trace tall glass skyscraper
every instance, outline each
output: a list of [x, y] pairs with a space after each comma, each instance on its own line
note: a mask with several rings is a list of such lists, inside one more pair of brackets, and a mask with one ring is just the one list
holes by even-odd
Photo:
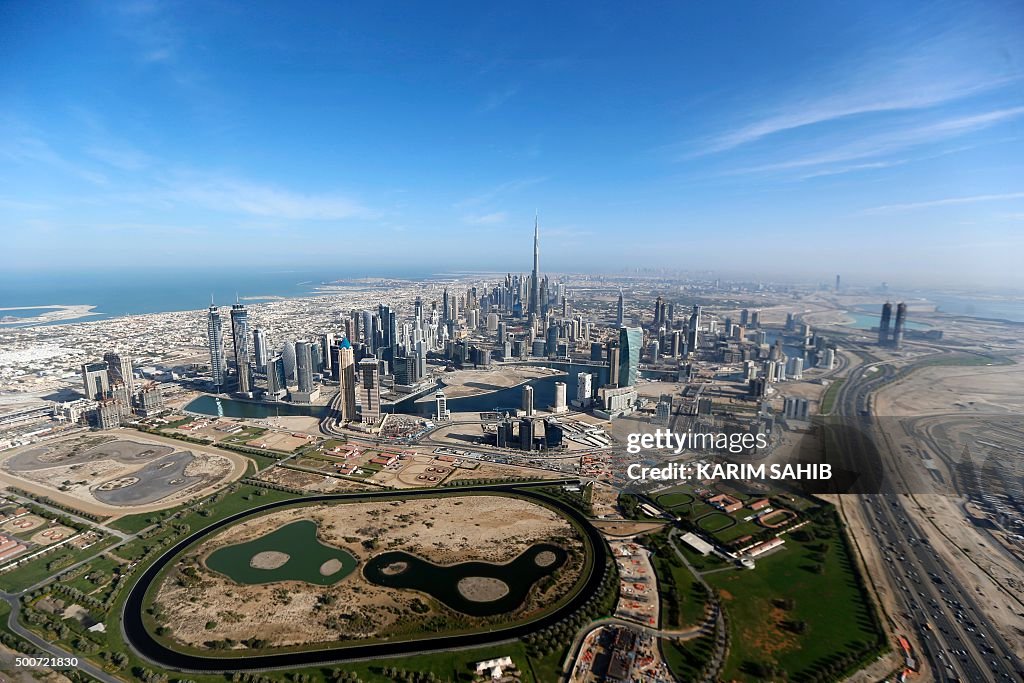
[[230, 311], [236, 371], [238, 378], [238, 391], [242, 393], [249, 393], [252, 389], [251, 359], [248, 314], [244, 305], [235, 303]]
[[300, 341], [295, 344], [296, 367], [298, 388], [299, 392], [308, 393], [313, 391], [313, 374], [312, 343], [305, 341]]
[[541, 299], [539, 275], [539, 217], [535, 217], [534, 253], [533, 256], [533, 268], [530, 283], [530, 293], [528, 305], [528, 313], [533, 314], [540, 315], [541, 309]]
[[279, 355], [277, 355], [267, 361], [267, 392], [270, 397], [277, 399], [283, 398], [287, 393], [287, 388], [284, 359]]
[[643, 340], [643, 332], [641, 328], [635, 327], [621, 327], [619, 341], [619, 368], [618, 387], [634, 386], [638, 378], [639, 359]]
[[208, 338], [212, 379], [218, 394], [223, 391], [225, 380], [225, 364], [222, 319], [217, 306], [212, 304], [208, 310]]
[[258, 369], [264, 373], [268, 360], [268, 355], [269, 351], [267, 347], [267, 341], [265, 331], [259, 327], [253, 330], [254, 352], [255, 362]]

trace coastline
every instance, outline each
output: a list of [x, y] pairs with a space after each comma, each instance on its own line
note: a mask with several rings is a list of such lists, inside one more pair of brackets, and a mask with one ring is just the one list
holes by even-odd
[[50, 305], [13, 307], [0, 307], [0, 318], [2, 320], [4, 311], [34, 310], [43, 309], [54, 309], [32, 317], [0, 322], [0, 327], [22, 327], [67, 322], [103, 314], [95, 311], [96, 305], [69, 305], [54, 304]]

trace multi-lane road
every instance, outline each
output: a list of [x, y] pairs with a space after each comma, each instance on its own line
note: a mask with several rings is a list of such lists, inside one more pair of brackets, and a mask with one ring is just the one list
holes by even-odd
[[[844, 503], [860, 506], [871, 533], [870, 537], [859, 541], [876, 543], [884, 560], [889, 582], [906, 620], [917, 630], [916, 639], [925, 652], [917, 653], [926, 659], [934, 679], [940, 681], [1024, 681], [1022, 664], [979, 606], [977, 588], [965, 586], [946, 566], [908, 510], [912, 500], [905, 493], [895, 467], [877, 471], [877, 493], [860, 493], [845, 497]], [[892, 466], [870, 437], [870, 395], [895, 377], [898, 372], [890, 365], [861, 352], [865, 363], [853, 369], [838, 393], [833, 413], [855, 428], [836, 430], [843, 440], [839, 452], [853, 471], [864, 464], [861, 459], [877, 452], [882, 465]]]

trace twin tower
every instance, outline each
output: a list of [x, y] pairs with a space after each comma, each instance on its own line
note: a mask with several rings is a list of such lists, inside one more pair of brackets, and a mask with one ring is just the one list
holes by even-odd
[[905, 303], [899, 303], [896, 310], [895, 324], [890, 338], [890, 324], [892, 316], [892, 303], [886, 302], [883, 306], [880, 319], [878, 343], [881, 346], [889, 346], [897, 349], [901, 348], [904, 335], [907, 308]]

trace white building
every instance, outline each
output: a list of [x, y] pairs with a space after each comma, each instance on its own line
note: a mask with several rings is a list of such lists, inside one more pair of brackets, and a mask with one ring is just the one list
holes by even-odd
[[522, 394], [521, 411], [527, 416], [532, 416], [534, 412], [534, 392], [533, 387], [527, 384], [522, 387]]
[[503, 669], [510, 669], [515, 667], [510, 657], [506, 656], [495, 659], [483, 661], [476, 664], [475, 670], [477, 675], [489, 675], [492, 680], [499, 680], [504, 676]]
[[576, 400], [580, 407], [586, 408], [592, 404], [592, 381], [593, 377], [590, 373], [580, 372], [577, 376], [577, 393]]
[[446, 394], [440, 388], [435, 394], [435, 410], [434, 419], [439, 422], [450, 420], [450, 412], [447, 408]]
[[555, 396], [553, 408], [553, 413], [562, 413], [567, 412], [567, 388], [565, 382], [555, 382]]

